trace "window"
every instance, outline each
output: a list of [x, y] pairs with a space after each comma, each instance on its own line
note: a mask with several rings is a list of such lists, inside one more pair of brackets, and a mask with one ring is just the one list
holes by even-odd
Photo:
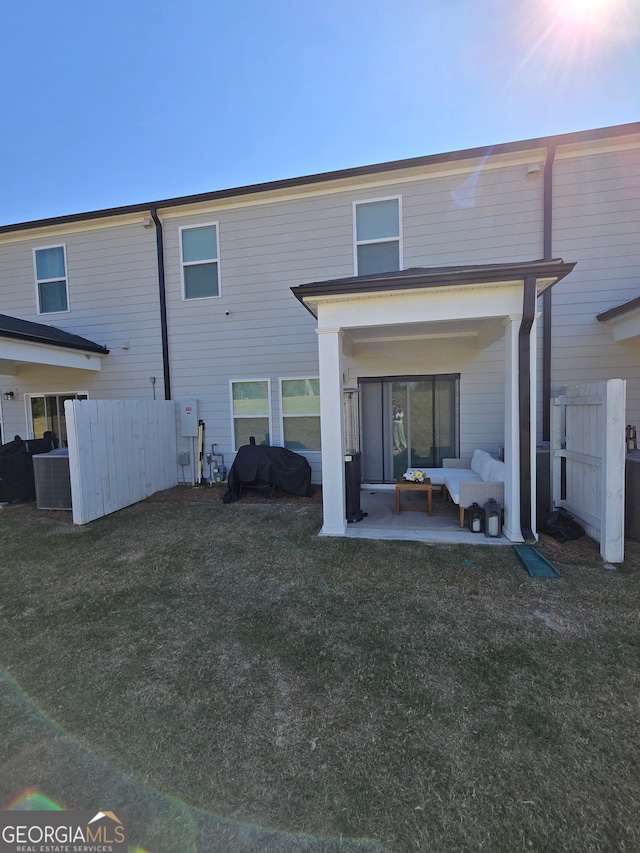
[[355, 203], [355, 265], [357, 276], [401, 270], [400, 209], [400, 198], [394, 198], [369, 202]]
[[38, 249], [34, 251], [35, 261], [38, 309], [39, 314], [68, 311], [68, 305], [65, 246], [58, 246]]
[[315, 378], [303, 378], [299, 379], [281, 379], [282, 425], [283, 443], [285, 447], [294, 451], [305, 450], [321, 450], [320, 431], [320, 402], [319, 379]]
[[183, 279], [183, 293], [185, 299], [194, 299], [220, 296], [219, 275], [218, 229], [216, 224], [209, 224], [203, 226], [181, 229], [181, 248]]
[[30, 397], [32, 432], [34, 438], [42, 438], [45, 431], [52, 431], [58, 439], [60, 448], [67, 448], [67, 434], [64, 407], [65, 400], [87, 400], [87, 394], [63, 393], [51, 395], [34, 395]]
[[234, 447], [235, 451], [242, 446], [250, 443], [250, 437], [254, 438], [256, 444], [270, 445], [271, 426], [270, 421], [270, 389], [268, 380], [253, 380], [251, 381], [231, 381], [231, 387]]

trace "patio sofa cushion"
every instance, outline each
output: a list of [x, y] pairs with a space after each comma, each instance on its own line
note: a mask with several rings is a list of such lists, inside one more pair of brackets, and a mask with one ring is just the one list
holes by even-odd
[[488, 481], [493, 459], [486, 451], [479, 449], [474, 450], [470, 466], [471, 470], [478, 474], [481, 480], [485, 482]]
[[461, 483], [476, 483], [481, 484], [484, 482], [478, 474], [470, 469], [462, 470], [451, 469], [447, 471], [445, 478], [444, 484], [454, 503], [460, 504]]
[[503, 461], [492, 459], [491, 468], [486, 482], [498, 483], [499, 482], [504, 483], [506, 471], [506, 467]]
[[444, 486], [454, 503], [463, 509], [475, 502], [482, 504], [491, 497], [495, 498], [499, 503], [503, 503], [504, 497], [505, 463], [494, 458], [485, 450], [475, 449], [471, 459], [444, 459], [442, 468], [407, 469], [408, 471], [421, 470], [434, 486]]

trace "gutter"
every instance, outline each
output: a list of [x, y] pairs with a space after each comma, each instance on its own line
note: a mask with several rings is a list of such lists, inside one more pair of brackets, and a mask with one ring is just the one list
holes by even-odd
[[[552, 350], [552, 288], [547, 288], [543, 294], [542, 386], [542, 441], [550, 442], [551, 424], [551, 372]], [[547, 155], [544, 166], [543, 205], [543, 258], [549, 261], [552, 257], [553, 197], [553, 166], [556, 153], [556, 144], [550, 144], [547, 149]]]
[[531, 453], [531, 354], [530, 335], [535, 315], [536, 301], [536, 276], [529, 275], [524, 278], [523, 303], [523, 314], [518, 336], [519, 376], [518, 386], [519, 398], [519, 439], [520, 483], [520, 529], [524, 541], [530, 543], [536, 541], [532, 528], [531, 482], [532, 478]]
[[171, 400], [171, 391], [167, 317], [166, 294], [162, 223], [157, 214], [156, 206], [150, 206], [149, 212], [155, 224], [156, 234], [158, 277], [161, 332], [164, 388], [165, 400]]

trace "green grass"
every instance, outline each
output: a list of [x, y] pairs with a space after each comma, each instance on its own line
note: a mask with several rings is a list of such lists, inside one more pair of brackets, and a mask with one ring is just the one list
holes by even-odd
[[635, 552], [619, 572], [604, 571], [593, 543], [546, 544], [547, 555], [563, 574], [559, 579], [530, 579], [511, 549], [319, 538], [320, 508], [317, 500], [243, 501], [225, 507], [214, 489], [190, 503], [166, 494], [77, 529], [63, 515], [22, 507], [0, 511], [0, 808], [31, 787], [67, 808], [129, 808], [132, 842], [153, 853], [204, 851], [581, 851], [640, 850], [639, 578]]

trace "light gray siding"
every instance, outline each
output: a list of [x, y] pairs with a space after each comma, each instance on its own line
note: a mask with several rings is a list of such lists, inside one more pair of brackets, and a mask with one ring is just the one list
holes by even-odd
[[627, 423], [640, 424], [640, 341], [634, 340], [615, 344], [611, 328], [596, 320], [597, 314], [640, 295], [640, 140], [637, 148], [589, 154], [588, 150], [556, 160], [555, 169], [553, 246], [555, 254], [578, 262], [574, 272], [553, 289], [553, 334], [552, 387], [555, 392], [565, 385], [616, 378], [627, 379]]
[[[532, 260], [543, 256], [543, 171], [529, 172], [529, 165], [543, 166], [545, 150], [534, 147], [529, 151], [489, 157], [484, 163], [459, 161], [352, 178], [159, 211], [164, 231], [168, 337], [173, 398], [199, 400], [199, 417], [206, 422], [205, 452], [214, 442], [229, 464], [233, 458], [230, 380], [268, 379], [271, 392], [272, 443], [281, 444], [280, 378], [319, 376], [316, 321], [291, 294], [291, 286], [354, 275], [353, 203], [396, 196], [402, 199], [403, 267], [408, 268]], [[155, 232], [133, 216], [127, 221], [71, 225], [0, 236], [0, 313], [54, 325], [106, 346], [110, 351], [99, 373], [21, 365], [16, 376], [0, 377], [0, 389], [16, 388], [17, 399], [1, 404], [5, 438], [24, 432], [28, 417], [25, 394], [86, 391], [93, 398], [152, 397], [151, 375], [157, 377], [156, 394], [163, 396], [162, 362]], [[640, 294], [640, 138], [611, 141], [558, 150], [554, 168], [553, 256], [577, 262], [576, 270], [553, 290], [553, 390], [568, 384], [620, 377], [628, 380], [628, 422], [640, 422], [640, 342], [614, 343], [611, 329], [596, 320], [597, 314]], [[350, 388], [362, 377], [459, 372], [461, 453], [467, 457], [477, 445], [493, 452], [504, 442], [504, 343], [500, 341], [483, 350], [464, 339], [428, 341], [356, 348], [344, 363]], [[180, 228], [218, 223], [220, 297], [183, 300], [180, 261]], [[37, 316], [32, 248], [62, 244], [66, 245], [70, 312]], [[308, 453], [316, 482], [321, 478], [320, 453]], [[542, 329], [538, 329], [538, 362], [541, 366]], [[192, 450], [189, 439], [181, 439], [178, 450]]]
[[[0, 243], [0, 312], [22, 319], [51, 325], [82, 336], [109, 349], [109, 355], [103, 359], [100, 372], [54, 368], [36, 365], [20, 365], [16, 376], [0, 376], [0, 388], [19, 388], [15, 401], [2, 403], [3, 436], [12, 438], [14, 434], [27, 436], [29, 427], [28, 404], [25, 395], [67, 392], [88, 393], [91, 398], [150, 398], [153, 392], [149, 376], [158, 377], [157, 390], [162, 394], [162, 367], [155, 234], [138, 223], [85, 230], [56, 230], [56, 234], [28, 236]], [[62, 244], [66, 246], [69, 312], [38, 315], [33, 264], [33, 247]]]

